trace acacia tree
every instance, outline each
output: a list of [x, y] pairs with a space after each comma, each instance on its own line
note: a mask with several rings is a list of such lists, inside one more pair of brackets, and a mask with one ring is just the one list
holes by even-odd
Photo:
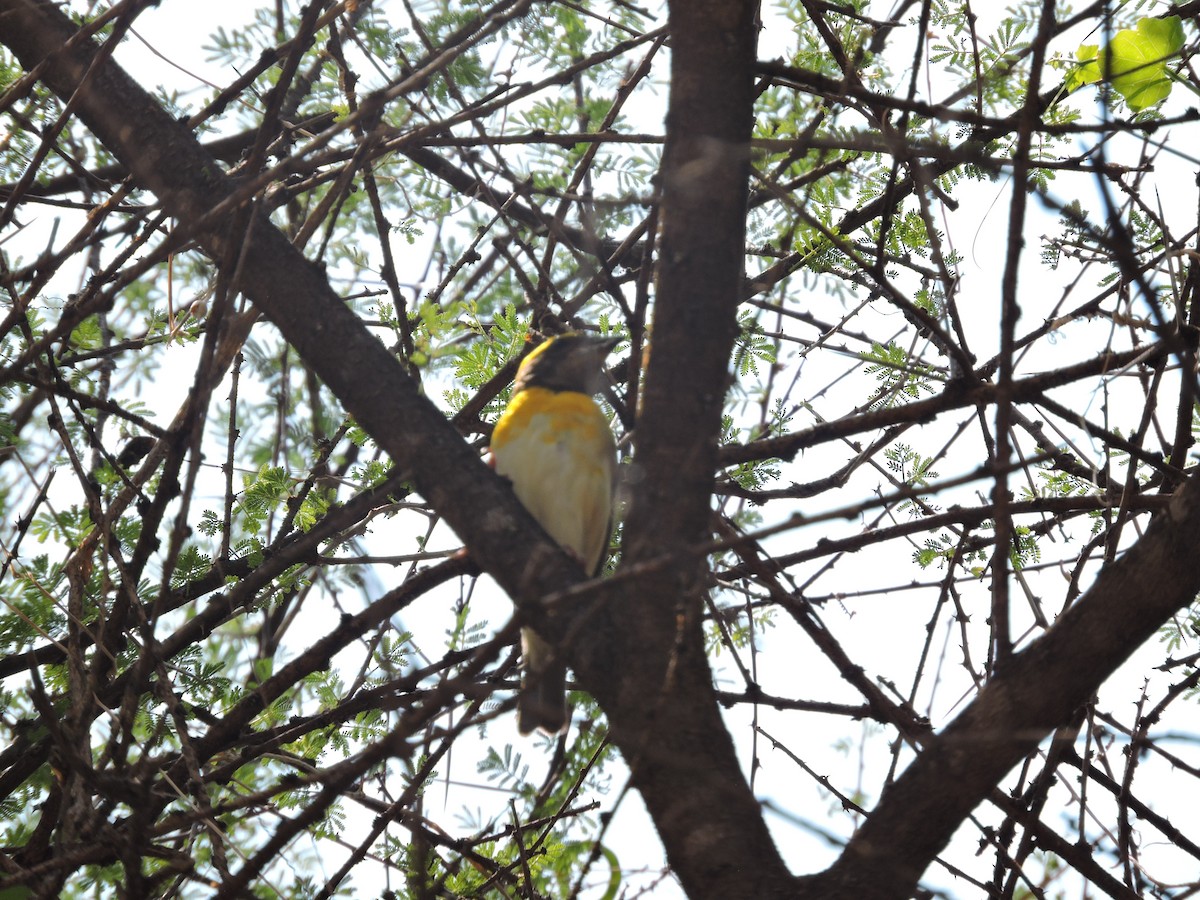
[[[674, 876], [691, 897], [907, 897], [939, 884], [965, 896], [1048, 896], [1080, 882], [1111, 897], [1186, 895], [1200, 854], [1194, 820], [1180, 819], [1199, 770], [1160, 728], [1194, 692], [1200, 498], [1189, 457], [1195, 429], [1197, 204], [1190, 177], [1197, 115], [1179, 98], [1193, 89], [1194, 3], [1136, 9], [1029, 2], [984, 25], [970, 3], [681, 2], [667, 7], [515, 0], [478, 5], [348, 2], [269, 6], [210, 40], [228, 81], [157, 98], [122, 65], [142, 23], [188, 10], [136, 0], [68, 13], [48, 0], [0, 0], [6, 129], [3, 168], [3, 635], [2, 896], [330, 896], [339, 891], [410, 896], [611, 896], [639, 885], [608, 824], [630, 786], [644, 801]], [[529, 333], [571, 328], [622, 335], [608, 400], [623, 449], [622, 513], [607, 577], [587, 582], [479, 458]], [[575, 672], [574, 721], [565, 736], [514, 744], [515, 624], [475, 582], [482, 571], [505, 590], [523, 621], [558, 644]], [[432, 798], [467, 766], [503, 790], [465, 829]], [[818, 761], [832, 734], [855, 746], [861, 763], [830, 776]], [[786, 826], [790, 817], [831, 838], [822, 851]], [[1128, 659], [1145, 682], [1100, 688]], [[998, 217], [996, 248], [960, 245]], [[177, 47], [202, 38], [176, 26]]]

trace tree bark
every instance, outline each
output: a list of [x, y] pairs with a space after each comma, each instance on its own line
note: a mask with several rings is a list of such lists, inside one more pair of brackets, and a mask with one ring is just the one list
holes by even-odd
[[590, 680], [615, 685], [617, 693], [604, 706], [627, 711], [611, 719], [612, 728], [666, 848], [669, 861], [690, 897], [793, 897], [797, 882], [784, 866], [743, 773], [717, 703], [704, 646], [702, 615], [709, 582], [706, 555], [698, 551], [712, 536], [712, 483], [743, 280], [757, 12], [754, 0], [683, 1], [670, 4], [671, 81], [662, 179], [662, 223], [655, 303], [645, 384], [636, 425], [637, 449], [631, 473], [632, 504], [626, 519], [621, 571], [640, 570], [636, 580], [609, 604], [611, 643], [594, 641], [576, 654], [580, 673], [609, 664], [611, 676]]
[[1100, 685], [1175, 613], [1193, 603], [1200, 588], [1200, 568], [1194, 563], [1200, 540], [1200, 482], [1192, 476], [1174, 496], [1166, 510], [1155, 517], [1140, 541], [1101, 571], [1092, 587], [1039, 638], [1013, 657], [982, 690], [976, 699], [928, 745], [883, 796], [834, 867], [817, 880], [813, 896], [898, 900], [909, 897], [923, 871], [947, 843], [970, 811], [985, 800], [1007, 773], [1092, 697]]

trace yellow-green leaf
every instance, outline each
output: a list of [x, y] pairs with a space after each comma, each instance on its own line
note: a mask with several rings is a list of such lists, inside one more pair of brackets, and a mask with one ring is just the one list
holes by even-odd
[[1171, 78], [1166, 64], [1182, 48], [1184, 37], [1181, 19], [1177, 16], [1162, 18], [1145, 18], [1138, 21], [1135, 30], [1126, 29], [1118, 32], [1102, 52], [1096, 45], [1081, 45], [1076, 54], [1079, 65], [1067, 78], [1066, 87], [1070, 90], [1108, 78], [1113, 87], [1125, 100], [1131, 110], [1138, 112], [1167, 98], [1171, 89]]

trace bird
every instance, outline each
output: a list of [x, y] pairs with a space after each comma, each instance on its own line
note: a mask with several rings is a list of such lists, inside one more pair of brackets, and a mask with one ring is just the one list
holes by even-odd
[[[509, 480], [518, 499], [552, 539], [577, 559], [586, 574], [596, 577], [605, 557], [610, 537], [616, 465], [616, 443], [607, 418], [592, 396], [603, 388], [604, 361], [620, 339], [569, 333], [547, 339], [526, 356], [516, 373], [512, 397], [493, 428], [490, 451], [495, 472]], [[518, 730], [524, 735], [539, 730], [554, 735], [566, 727], [565, 666], [552, 646], [528, 628], [521, 628], [522, 680], [517, 702]]]

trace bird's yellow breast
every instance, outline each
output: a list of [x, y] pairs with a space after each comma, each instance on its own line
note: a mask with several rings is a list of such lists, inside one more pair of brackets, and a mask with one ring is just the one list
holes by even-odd
[[589, 574], [596, 569], [608, 544], [616, 447], [607, 420], [594, 400], [586, 394], [532, 387], [516, 393], [494, 428], [491, 447], [497, 473], [509, 478], [520, 501], [559, 544], [575, 553]]

